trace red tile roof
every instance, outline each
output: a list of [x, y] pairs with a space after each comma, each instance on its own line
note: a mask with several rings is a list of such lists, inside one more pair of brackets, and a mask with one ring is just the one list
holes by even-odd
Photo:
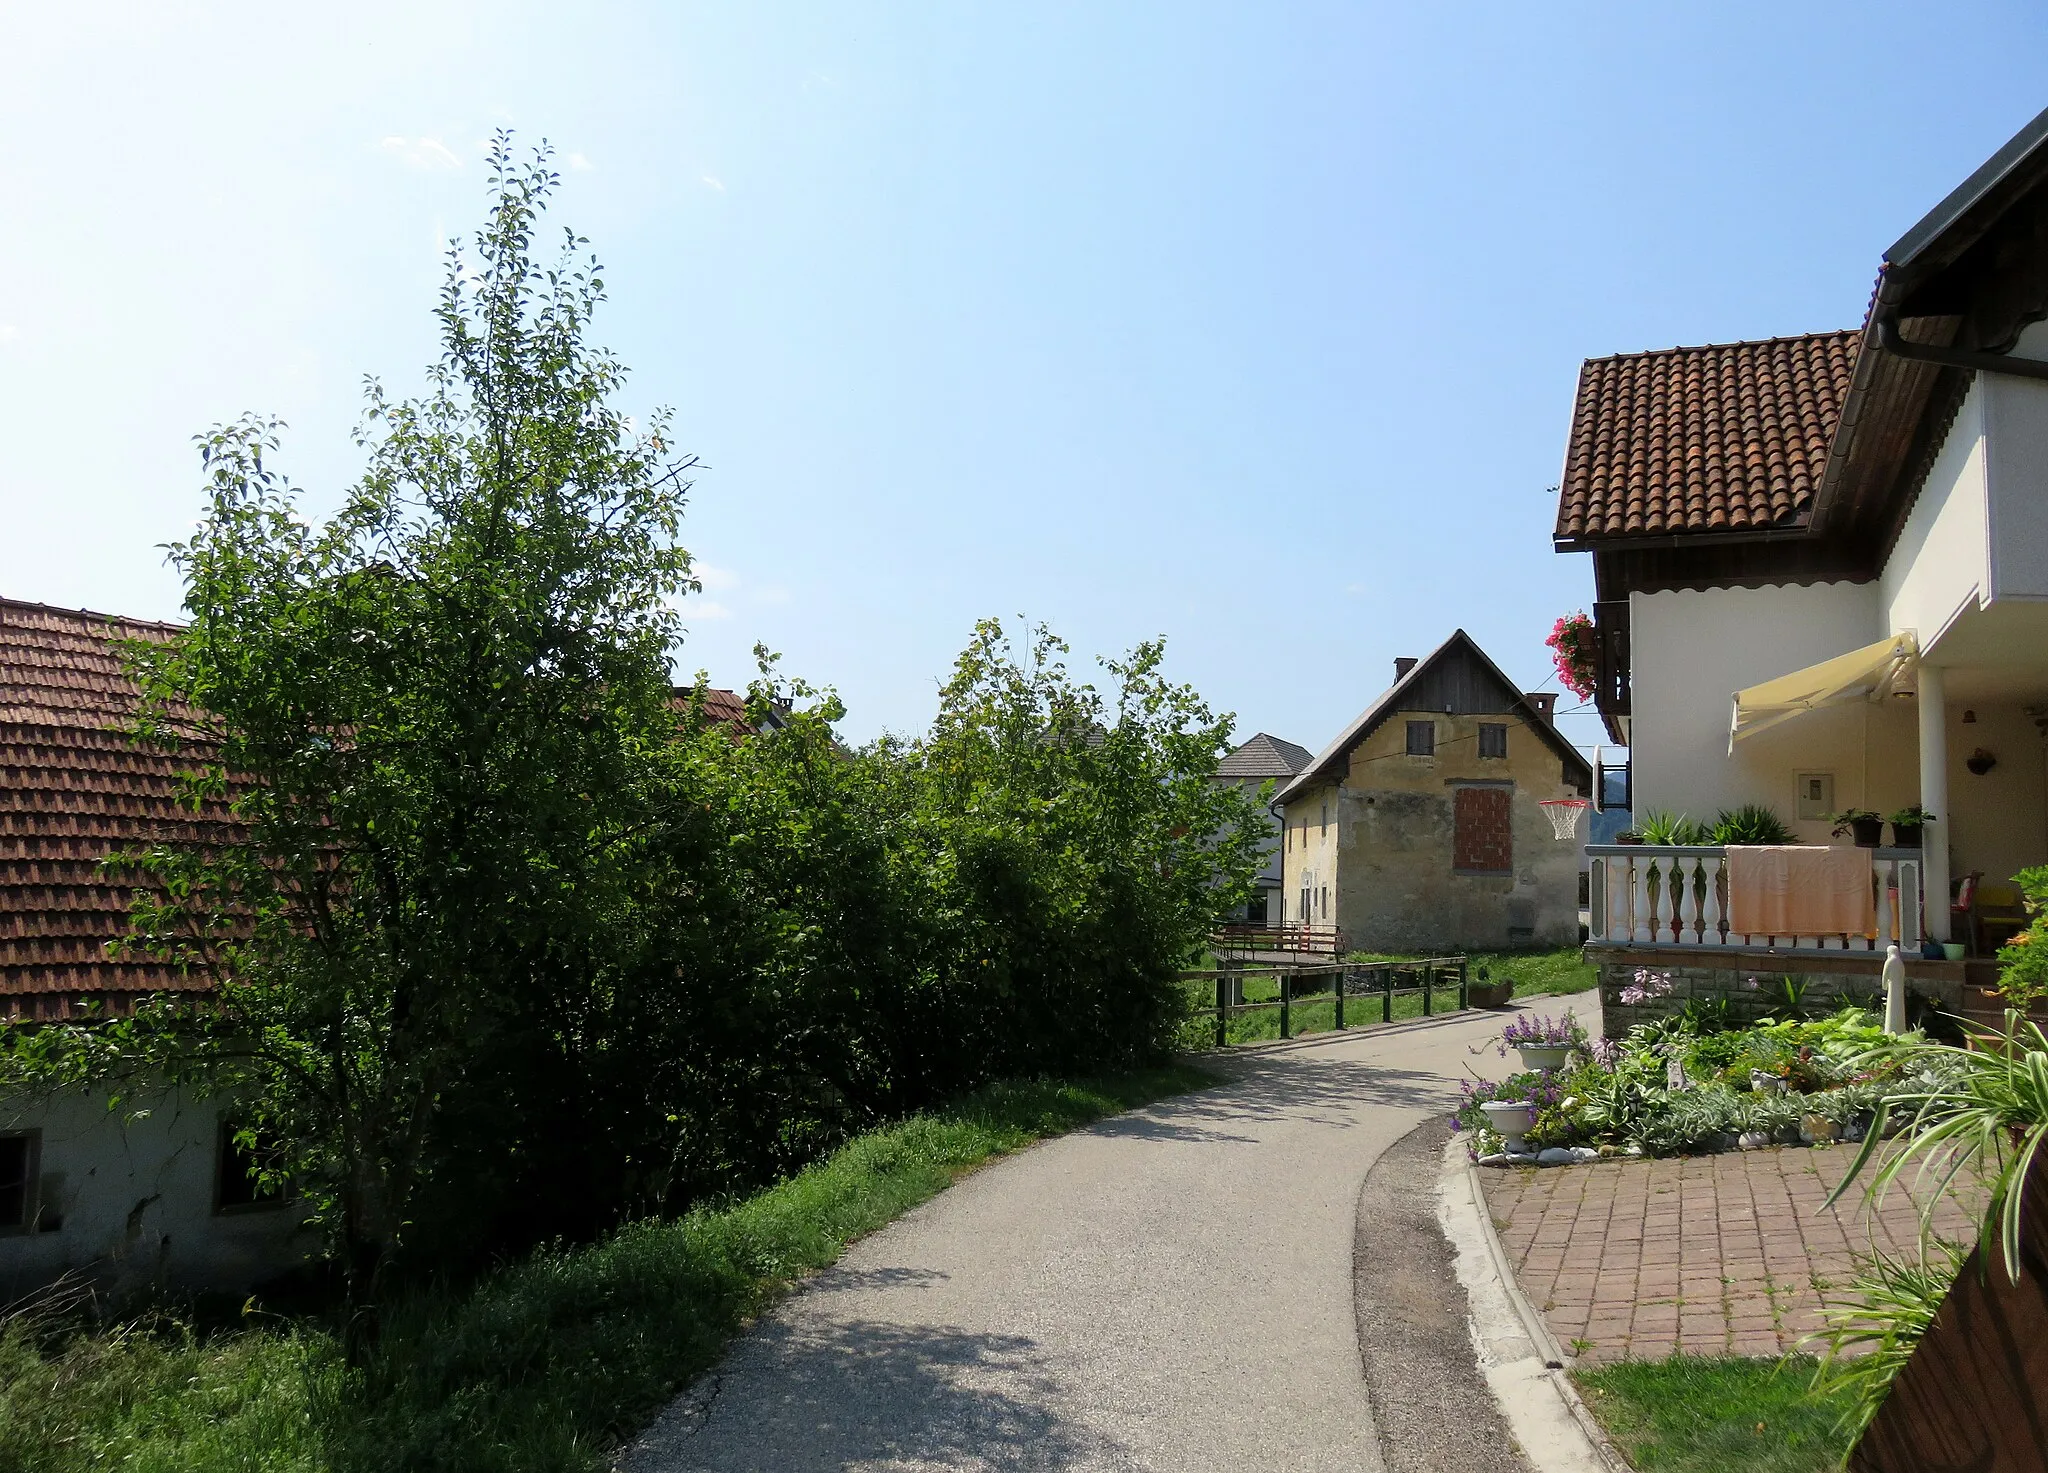
[[1806, 523], [1863, 335], [1852, 330], [1743, 343], [1674, 349], [1588, 360], [1581, 371], [1554, 536], [1560, 542], [1801, 527]]
[[106, 944], [127, 932], [132, 887], [103, 872], [100, 860], [119, 849], [193, 831], [198, 820], [174, 801], [179, 759], [136, 746], [119, 732], [137, 697], [114, 641], [124, 638], [161, 640], [174, 631], [168, 626], [0, 599], [0, 1016], [65, 1016], [87, 994], [117, 1006], [141, 993], [207, 989], [206, 976], [143, 960], [112, 960]]
[[[126, 638], [166, 640], [176, 627], [0, 599], [0, 1017], [66, 1017], [88, 996], [118, 1010], [149, 992], [210, 990], [210, 978], [163, 964], [108, 956], [108, 943], [128, 933], [132, 885], [102, 870], [107, 855], [152, 841], [193, 837], [208, 827], [231, 822], [224, 807], [196, 816], [176, 803], [177, 777], [190, 760], [139, 746], [121, 733], [138, 697], [115, 641]], [[708, 717], [746, 732], [744, 700], [731, 691], [710, 690], [705, 697]]]

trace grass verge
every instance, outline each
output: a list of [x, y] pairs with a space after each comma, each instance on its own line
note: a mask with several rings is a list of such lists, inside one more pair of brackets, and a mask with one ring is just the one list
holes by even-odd
[[1637, 1473], [1821, 1473], [1839, 1466], [1848, 1441], [1839, 1424], [1848, 1407], [1847, 1399], [1813, 1392], [1814, 1361], [1808, 1356], [1779, 1360], [1677, 1355], [1661, 1361], [1625, 1361], [1572, 1373], [1586, 1402]]
[[343, 1368], [335, 1341], [321, 1328], [252, 1314], [242, 1329], [207, 1336], [166, 1317], [84, 1333], [22, 1315], [0, 1327], [0, 1473], [59, 1473], [116, 1467], [141, 1473], [202, 1473], [414, 1469], [450, 1473], [563, 1473], [607, 1467], [609, 1452], [645, 1424], [675, 1392], [715, 1362], [727, 1341], [802, 1275], [831, 1264], [845, 1247], [991, 1159], [1139, 1104], [1214, 1082], [1204, 1070], [1180, 1065], [1105, 1079], [993, 1086], [946, 1109], [864, 1135], [791, 1179], [721, 1210], [630, 1226], [598, 1244], [539, 1253], [462, 1293], [427, 1293], [392, 1310], [376, 1357], [359, 1372]]
[[[1595, 967], [1584, 961], [1581, 947], [1477, 953], [1469, 954], [1469, 974], [1476, 979], [1479, 967], [1485, 965], [1494, 979], [1509, 978], [1515, 982], [1514, 996], [1569, 994], [1590, 990], [1598, 983]], [[1403, 993], [1394, 996], [1390, 1019], [1380, 993], [1347, 997], [1344, 1017], [1348, 1028], [1411, 1020], [1424, 1016], [1420, 993]], [[1331, 1031], [1336, 1026], [1334, 1001], [1327, 992], [1294, 1000], [1289, 1007], [1291, 1036]], [[1204, 981], [1187, 984], [1197, 1012], [1185, 1028], [1184, 1041], [1190, 1050], [1214, 1047], [1213, 984]], [[1227, 1024], [1227, 1042], [1234, 1045], [1280, 1038], [1277, 1007], [1233, 1014]], [[1249, 1003], [1277, 1000], [1279, 983], [1270, 975], [1253, 975], [1244, 979], [1244, 997]], [[1436, 1013], [1456, 1010], [1455, 986], [1438, 991], [1432, 1002]], [[1421, 960], [1418, 956], [1358, 953], [1349, 959], [1362, 962]]]

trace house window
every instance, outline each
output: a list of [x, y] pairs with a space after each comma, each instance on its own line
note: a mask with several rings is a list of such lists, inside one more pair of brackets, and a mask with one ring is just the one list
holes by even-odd
[[29, 1219], [34, 1200], [39, 1151], [39, 1136], [34, 1131], [0, 1135], [0, 1233], [26, 1232], [30, 1225]]
[[1478, 757], [1503, 759], [1507, 757], [1507, 739], [1508, 729], [1505, 724], [1491, 723], [1481, 723], [1478, 728]]
[[1435, 749], [1435, 724], [1433, 720], [1412, 721], [1406, 723], [1406, 754], [1416, 756], [1433, 756]]
[[1268, 920], [1268, 896], [1266, 891], [1261, 890], [1246, 904], [1246, 921], [1254, 925], [1265, 925]]
[[218, 1128], [215, 1204], [216, 1213], [280, 1205], [284, 1198], [275, 1185], [265, 1186], [259, 1178], [265, 1164], [272, 1164], [260, 1146], [252, 1151], [237, 1139], [238, 1128], [232, 1121], [222, 1120]]
[[1321, 915], [1325, 920], [1329, 917], [1329, 894], [1327, 885], [1320, 888]]
[[1470, 786], [1456, 788], [1454, 800], [1455, 823], [1453, 869], [1460, 874], [1506, 874], [1513, 870], [1510, 787]]
[[1319, 837], [1327, 835], [1329, 801], [1326, 799], [1321, 802]]

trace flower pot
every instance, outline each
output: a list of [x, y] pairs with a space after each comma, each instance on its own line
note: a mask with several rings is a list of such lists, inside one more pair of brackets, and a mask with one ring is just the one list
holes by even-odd
[[1747, 1151], [1767, 1148], [1773, 1143], [1773, 1135], [1767, 1131], [1745, 1131], [1738, 1136], [1738, 1144], [1741, 1149]]
[[1524, 1070], [1554, 1070], [1564, 1067], [1572, 1051], [1571, 1045], [1517, 1045], [1516, 1048]]
[[1788, 1082], [1784, 1077], [1764, 1071], [1752, 1070], [1750, 1074], [1750, 1086], [1752, 1091], [1784, 1095], [1788, 1088]]
[[1496, 1008], [1505, 1006], [1512, 1001], [1514, 983], [1510, 980], [1484, 983], [1476, 982], [1468, 984], [1467, 996], [1469, 1005], [1475, 1008]]
[[1885, 820], [1873, 817], [1868, 819], [1852, 819], [1849, 824], [1854, 845], [1858, 847], [1875, 848], [1881, 845]]
[[1800, 1139], [1809, 1144], [1831, 1143], [1839, 1138], [1840, 1131], [1836, 1122], [1824, 1116], [1810, 1113], [1801, 1117]]
[[1923, 841], [1923, 824], [1902, 824], [1894, 822], [1892, 826], [1895, 847], [1904, 848], [1921, 848]]
[[1949, 961], [1963, 961], [1965, 954], [1965, 944], [1955, 942], [1943, 943], [1944, 958]]
[[1492, 1129], [1501, 1136], [1510, 1154], [1523, 1154], [1526, 1143], [1524, 1138], [1535, 1122], [1536, 1106], [1528, 1102], [1489, 1101], [1481, 1104], [1481, 1109]]

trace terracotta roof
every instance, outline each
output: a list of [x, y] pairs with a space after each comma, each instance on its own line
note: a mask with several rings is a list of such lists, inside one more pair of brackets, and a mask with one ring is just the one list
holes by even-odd
[[[132, 887], [101, 868], [105, 856], [145, 842], [199, 837], [233, 823], [224, 806], [196, 816], [176, 802], [177, 778], [189, 760], [139, 746], [122, 733], [138, 694], [123, 669], [119, 638], [167, 639], [177, 627], [0, 599], [0, 1017], [66, 1017], [88, 996], [116, 1010], [151, 992], [209, 990], [210, 978], [156, 962], [109, 958], [107, 944], [128, 932]], [[744, 700], [731, 691], [711, 690], [705, 696], [709, 717], [746, 732]]]
[[1861, 331], [1851, 330], [1732, 344], [1672, 349], [1589, 360], [1581, 370], [1554, 537], [1560, 542], [1804, 527], [1860, 349]]
[[1216, 777], [1226, 779], [1244, 779], [1289, 778], [1312, 760], [1312, 754], [1305, 748], [1262, 732], [1255, 735], [1223, 758], [1218, 765]]
[[197, 817], [175, 803], [179, 759], [132, 744], [120, 730], [137, 697], [114, 641], [123, 638], [164, 639], [172, 627], [0, 599], [0, 1015], [63, 1017], [87, 994], [116, 1006], [150, 991], [207, 989], [208, 978], [144, 960], [112, 960], [106, 943], [126, 933], [132, 888], [102, 870], [100, 860], [119, 849], [174, 836], [190, 836], [225, 819], [224, 811]]

